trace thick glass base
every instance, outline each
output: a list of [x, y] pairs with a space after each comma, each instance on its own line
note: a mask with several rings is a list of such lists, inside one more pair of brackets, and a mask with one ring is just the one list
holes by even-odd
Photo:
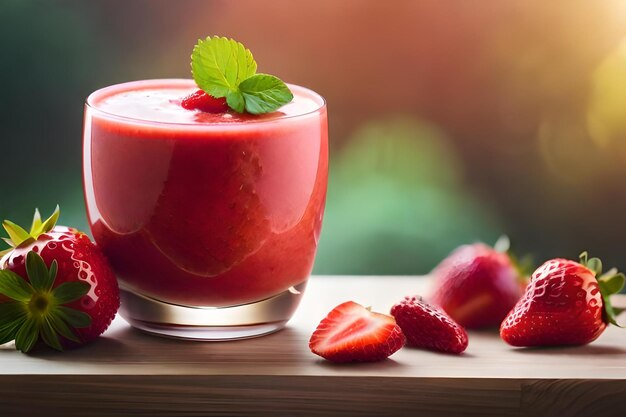
[[172, 304], [137, 293], [120, 282], [121, 307], [119, 313], [131, 326], [146, 332], [165, 337], [203, 341], [218, 341], [242, 339], [265, 335], [282, 329], [295, 311], [302, 297], [306, 282], [296, 285], [277, 295], [257, 302], [227, 307], [195, 307]]

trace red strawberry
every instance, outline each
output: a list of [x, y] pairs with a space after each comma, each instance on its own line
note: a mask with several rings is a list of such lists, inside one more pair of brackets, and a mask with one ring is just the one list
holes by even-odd
[[615, 313], [609, 301], [609, 296], [620, 291], [624, 284], [624, 276], [613, 269], [601, 276], [602, 265], [599, 259], [595, 258], [588, 259], [585, 251], [580, 258], [580, 263], [564, 259], [554, 259], [546, 262], [533, 273], [531, 281], [523, 297], [502, 323], [499, 334], [503, 340], [513, 346], [542, 346], [587, 344], [599, 337], [609, 323], [617, 324], [615, 320]]
[[107, 329], [119, 308], [119, 293], [117, 281], [105, 257], [86, 235], [74, 229], [55, 226], [59, 213], [58, 206], [53, 215], [43, 223], [37, 210], [30, 233], [9, 221], [4, 221], [3, 225], [11, 239], [4, 239], [12, 246], [0, 260], [0, 293], [6, 296], [0, 302], [0, 344], [15, 339], [17, 348], [25, 352], [31, 350], [40, 335], [45, 343], [56, 349], [86, 343], [96, 338]]
[[206, 93], [202, 90], [198, 90], [182, 99], [181, 104], [182, 107], [188, 110], [198, 110], [210, 113], [223, 113], [227, 111], [229, 107], [225, 98], [216, 98]]
[[368, 309], [352, 301], [348, 301], [334, 308], [320, 323], [310, 338], [309, 345], [312, 352], [328, 360], [335, 362], [369, 362], [383, 360], [401, 348], [405, 342], [405, 337], [393, 317], [386, 315], [372, 312]]
[[498, 326], [523, 293], [523, 289], [520, 285], [521, 275], [507, 254], [499, 252], [481, 242], [470, 245], [465, 245], [456, 249], [431, 272], [434, 282], [435, 289], [429, 301], [438, 306], [463, 327], [472, 329]]
[[423, 301], [421, 297], [406, 297], [392, 307], [391, 313], [407, 338], [407, 345], [432, 350], [458, 354], [463, 352], [468, 347], [468, 337], [464, 329], [443, 312], [436, 309]]

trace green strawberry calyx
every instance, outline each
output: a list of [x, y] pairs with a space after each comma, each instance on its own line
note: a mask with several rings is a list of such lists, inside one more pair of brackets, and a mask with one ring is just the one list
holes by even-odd
[[63, 350], [59, 336], [79, 344], [81, 342], [72, 329], [88, 327], [91, 323], [91, 317], [83, 312], [63, 305], [77, 300], [89, 292], [91, 285], [82, 281], [66, 282], [54, 287], [58, 267], [57, 261], [53, 260], [48, 268], [40, 255], [31, 250], [26, 257], [26, 268], [28, 280], [9, 270], [0, 270], [0, 293], [11, 300], [0, 304], [0, 345], [15, 340], [15, 347], [22, 352], [29, 352], [40, 338], [49, 346], [59, 351]]
[[493, 246], [494, 250], [503, 254], [507, 255], [513, 267], [518, 272], [518, 282], [526, 286], [529, 282], [533, 272], [536, 268], [532, 255], [526, 254], [520, 257], [516, 253], [513, 249], [510, 239], [507, 235], [501, 235]]
[[617, 316], [623, 311], [613, 307], [610, 300], [610, 296], [620, 292], [626, 281], [626, 276], [615, 268], [612, 268], [604, 273], [602, 273], [603, 266], [600, 258], [589, 258], [587, 251], [580, 253], [579, 260], [580, 264], [588, 268], [594, 273], [599, 285], [600, 291], [603, 299], [605, 316], [608, 322], [619, 327], [624, 327], [617, 323]]
[[25, 230], [25, 229], [9, 220], [4, 220], [2, 225], [8, 235], [8, 238], [1, 238], [12, 248], [16, 248], [20, 246], [27, 245], [35, 241], [43, 234], [50, 232], [55, 226], [60, 214], [59, 206], [57, 205], [52, 215], [42, 222], [41, 216], [38, 209], [36, 209], [30, 231]]

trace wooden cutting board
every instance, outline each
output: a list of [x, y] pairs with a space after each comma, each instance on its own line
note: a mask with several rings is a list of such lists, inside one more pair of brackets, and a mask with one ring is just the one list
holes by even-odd
[[[405, 295], [421, 293], [427, 289], [424, 277], [351, 277], [329, 276], [312, 278], [300, 309], [285, 330], [265, 337], [231, 342], [185, 342], [149, 336], [131, 328], [120, 318], [116, 319], [109, 330], [95, 343], [79, 350], [63, 353], [48, 351], [27, 355], [16, 352], [11, 345], [0, 346], [0, 416], [40, 415], [45, 416], [99, 416], [122, 415], [145, 416], [275, 415], [286, 416], [404, 416], [575, 416], [626, 416], [626, 331], [612, 326], [593, 344], [581, 347], [542, 349], [514, 349], [503, 343], [496, 332], [471, 332], [469, 347], [464, 355], [454, 356], [405, 348], [379, 364], [335, 365], [324, 361], [308, 351], [308, 338], [319, 321], [336, 305], [347, 300], [353, 300], [381, 312], [388, 312], [391, 305]], [[626, 297], [618, 296], [615, 304], [626, 304]]]

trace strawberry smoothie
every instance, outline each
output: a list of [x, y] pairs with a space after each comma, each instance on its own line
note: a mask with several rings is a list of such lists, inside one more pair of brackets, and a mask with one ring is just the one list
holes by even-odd
[[323, 98], [308, 89], [289, 85], [295, 99], [275, 112], [258, 116], [229, 112], [214, 114], [181, 108], [180, 100], [198, 88], [193, 81], [173, 79], [130, 82], [98, 90], [87, 98], [84, 137], [84, 181], [87, 210], [93, 236], [110, 261], [123, 288], [154, 300], [184, 306], [221, 307], [241, 305], [273, 297], [306, 282], [313, 266], [323, 215], [327, 181], [328, 156], [327, 114]]

